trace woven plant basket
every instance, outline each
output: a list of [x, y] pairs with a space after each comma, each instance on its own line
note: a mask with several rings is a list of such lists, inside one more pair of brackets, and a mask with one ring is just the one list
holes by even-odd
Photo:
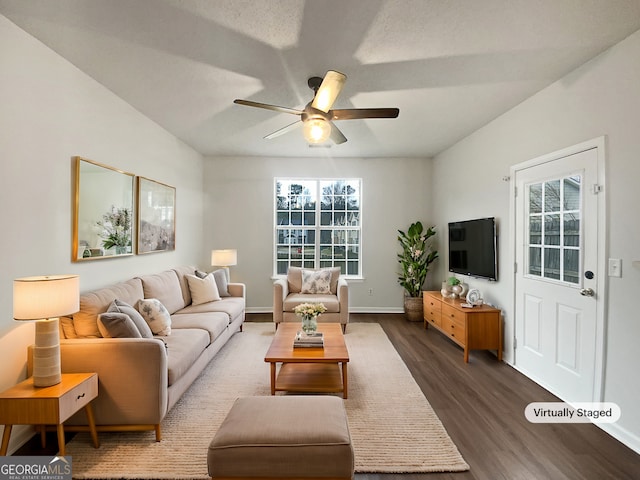
[[406, 319], [410, 321], [423, 321], [423, 301], [422, 297], [416, 297], [404, 296], [404, 311]]

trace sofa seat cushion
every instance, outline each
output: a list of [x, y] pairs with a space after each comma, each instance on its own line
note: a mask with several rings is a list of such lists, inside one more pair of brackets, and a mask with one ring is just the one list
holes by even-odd
[[73, 315], [73, 325], [76, 333], [79, 338], [95, 337], [101, 337], [97, 322], [98, 315], [107, 311], [112, 302], [117, 299], [130, 305], [134, 305], [140, 299], [144, 297], [144, 293], [140, 279], [135, 278], [111, 286], [82, 294], [79, 299], [80, 307], [79, 311]]
[[312, 294], [292, 293], [287, 296], [283, 304], [283, 311], [288, 312], [293, 312], [295, 307], [302, 303], [322, 303], [326, 308], [328, 313], [340, 313], [340, 305], [337, 296], [329, 294]]
[[210, 339], [209, 343], [213, 343], [221, 334], [225, 332], [228, 326], [228, 315], [223, 312], [203, 312], [205, 313], [175, 314], [171, 317], [173, 332], [179, 329], [191, 329], [195, 328], [204, 330], [208, 332]]
[[169, 386], [182, 377], [185, 373], [196, 361], [209, 344], [209, 336], [208, 332], [202, 329], [195, 328], [193, 329], [175, 329], [170, 336], [162, 337], [158, 337], [164, 341], [167, 348], [168, 362], [168, 382]]
[[229, 323], [240, 315], [241, 315], [245, 308], [245, 299], [242, 297], [225, 297], [221, 300], [197, 305], [191, 305], [176, 312], [176, 314], [215, 312], [227, 313]]
[[183, 294], [177, 273], [173, 270], [168, 270], [161, 273], [141, 276], [144, 293], [144, 298], [150, 299], [151, 298], [158, 299], [166, 308], [171, 315], [185, 306]]

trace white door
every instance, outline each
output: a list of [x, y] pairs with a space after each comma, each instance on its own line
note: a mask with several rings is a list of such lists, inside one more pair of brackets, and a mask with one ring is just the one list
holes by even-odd
[[602, 339], [598, 332], [598, 293], [599, 276], [604, 272], [598, 272], [598, 203], [601, 189], [598, 185], [598, 148], [590, 149], [516, 170], [515, 225], [516, 252], [515, 305], [516, 339], [515, 364], [518, 369], [565, 401], [574, 402], [597, 401], [599, 381], [597, 371]]

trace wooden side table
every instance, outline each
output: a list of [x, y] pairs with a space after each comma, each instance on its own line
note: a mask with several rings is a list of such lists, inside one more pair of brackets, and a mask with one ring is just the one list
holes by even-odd
[[60, 455], [65, 456], [65, 440], [63, 423], [84, 406], [94, 447], [98, 449], [99, 443], [93, 413], [90, 402], [98, 395], [98, 377], [96, 373], [63, 373], [61, 383], [48, 387], [34, 387], [32, 377], [26, 380], [0, 394], [0, 424], [5, 425], [0, 451], [0, 455], [6, 455], [12, 428], [14, 424], [37, 425], [42, 426], [41, 437], [44, 447], [45, 435], [45, 425], [57, 425], [57, 433]]

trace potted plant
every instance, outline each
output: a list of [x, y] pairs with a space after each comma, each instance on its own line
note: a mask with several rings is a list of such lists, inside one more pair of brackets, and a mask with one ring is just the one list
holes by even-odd
[[399, 283], [405, 289], [404, 306], [405, 314], [410, 321], [422, 321], [422, 287], [431, 263], [438, 257], [438, 252], [431, 248], [429, 239], [436, 234], [434, 227], [430, 227], [425, 231], [421, 222], [419, 221], [410, 225], [406, 233], [398, 229], [398, 240], [402, 249], [402, 253], [398, 254], [398, 260], [401, 266], [401, 273], [398, 279]]

